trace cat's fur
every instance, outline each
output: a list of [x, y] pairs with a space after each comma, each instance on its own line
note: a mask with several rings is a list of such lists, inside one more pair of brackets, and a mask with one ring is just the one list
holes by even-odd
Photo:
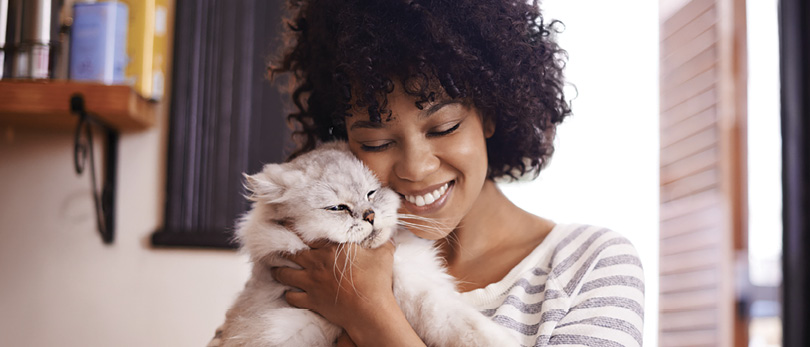
[[[268, 270], [270, 266], [297, 266], [279, 257], [281, 253], [294, 253], [309, 248], [303, 243], [325, 238], [338, 243], [353, 242], [373, 249], [393, 238], [397, 246], [394, 257], [393, 272], [394, 292], [400, 307], [417, 334], [430, 346], [501, 346], [518, 345], [505, 329], [462, 302], [456, 291], [453, 278], [446, 273], [431, 241], [421, 239], [397, 227], [398, 194], [380, 184], [371, 171], [349, 152], [346, 143], [335, 142], [326, 144], [288, 163], [266, 165], [261, 173], [247, 177], [247, 187], [252, 192], [253, 208], [240, 222], [236, 235], [253, 263], [252, 275], [236, 302], [227, 313], [221, 336], [222, 346], [331, 346], [340, 332], [339, 328], [309, 310], [294, 308], [286, 303], [283, 294], [289, 288], [275, 281]], [[373, 217], [368, 219], [368, 211], [373, 211]], [[348, 208], [331, 208], [342, 205]]]

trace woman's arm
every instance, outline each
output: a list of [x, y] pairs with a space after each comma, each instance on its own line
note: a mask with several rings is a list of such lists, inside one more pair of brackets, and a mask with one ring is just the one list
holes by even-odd
[[301, 289], [301, 292], [290, 291], [286, 293], [286, 299], [290, 305], [311, 310], [321, 315], [330, 322], [343, 328], [357, 346], [425, 346], [407, 321], [394, 297], [392, 287], [394, 245], [389, 243], [376, 249], [366, 249], [353, 244], [340, 245], [326, 242], [317, 242], [308, 246], [313, 249], [288, 256], [290, 260], [301, 266], [301, 270], [289, 268], [275, 268], [271, 271], [275, 279], [286, 285]]

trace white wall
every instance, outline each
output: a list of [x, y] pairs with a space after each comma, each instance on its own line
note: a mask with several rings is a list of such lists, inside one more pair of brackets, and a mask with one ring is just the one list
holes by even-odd
[[88, 176], [77, 177], [72, 168], [72, 134], [2, 128], [5, 136], [0, 141], [0, 346], [204, 346], [223, 319], [225, 311], [248, 276], [247, 259], [229, 251], [161, 250], [150, 249], [149, 235], [161, 225], [165, 168], [165, 117], [161, 117], [161, 125], [146, 132], [121, 136], [117, 204], [116, 241], [111, 247], [103, 245], [96, 229]]
[[573, 115], [558, 128], [556, 151], [548, 167], [534, 182], [501, 185], [503, 191], [522, 208], [561, 223], [572, 222], [593, 224], [608, 227], [628, 237], [638, 250], [644, 266], [646, 281], [645, 325], [644, 332], [645, 346], [657, 346], [659, 193], [658, 62], [658, 9], [655, 1], [643, 0], [606, 1], [602, 0], [547, 0], [542, 3], [548, 19], [560, 19], [567, 29], [559, 36], [561, 46], [568, 51], [570, 57], [566, 72], [567, 79], [577, 87], [578, 95], [573, 102]]

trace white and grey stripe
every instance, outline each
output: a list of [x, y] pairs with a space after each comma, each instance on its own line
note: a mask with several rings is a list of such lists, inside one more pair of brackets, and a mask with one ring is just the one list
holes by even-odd
[[[583, 335], [575, 335], [559, 334], [557, 335], [553, 335], [548, 341], [548, 345], [580, 345], [598, 347], [625, 347], [625, 345], [616, 342], [608, 339], [598, 337]], [[545, 346], [539, 344], [537, 346]]]
[[614, 265], [622, 265], [620, 264], [635, 265], [640, 267], [642, 266], [639, 258], [633, 255], [622, 254], [617, 256], [607, 257], [600, 260], [594, 268], [597, 269]]
[[607, 229], [583, 225], [557, 225], [541, 244], [500, 282], [463, 294], [463, 298], [488, 317], [514, 331], [516, 337], [526, 346], [576, 345], [597, 346], [642, 346], [642, 338], [644, 285], [641, 264], [632, 245], [620, 235]]
[[595, 317], [558, 325], [558, 327], [563, 327], [580, 324], [578, 325], [584, 324], [593, 325], [621, 331], [631, 336], [641, 345], [642, 341], [642, 333], [635, 325], [623, 320], [610, 317]]
[[635, 288], [644, 293], [644, 284], [642, 280], [634, 276], [616, 275], [597, 279], [583, 284], [579, 292], [583, 293], [591, 290], [613, 285], [624, 286]]

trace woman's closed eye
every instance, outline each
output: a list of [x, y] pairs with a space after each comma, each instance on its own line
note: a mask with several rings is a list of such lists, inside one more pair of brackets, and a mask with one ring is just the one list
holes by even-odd
[[[445, 136], [449, 135], [458, 130], [461, 124], [461, 120], [460, 122], [452, 123], [440, 127], [427, 133], [425, 137], [438, 137]], [[385, 150], [393, 144], [393, 141], [387, 140], [381, 140], [379, 141], [373, 141], [369, 142], [361, 143], [361, 149], [365, 151], [373, 152]]]
[[376, 141], [364, 143], [361, 144], [361, 148], [362, 150], [372, 152], [381, 151], [389, 147], [392, 143], [391, 141]]
[[428, 137], [437, 137], [449, 135], [458, 129], [461, 123], [462, 122], [458, 122], [447, 128], [440, 128], [436, 130], [432, 131], [428, 133]]

